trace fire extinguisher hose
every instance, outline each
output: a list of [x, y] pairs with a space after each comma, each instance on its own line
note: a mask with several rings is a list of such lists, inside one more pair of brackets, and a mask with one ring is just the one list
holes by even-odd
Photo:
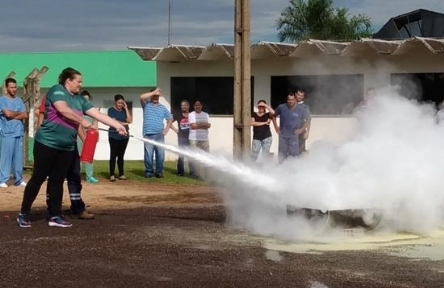
[[[97, 130], [108, 132], [115, 133], [119, 133], [116, 131], [112, 131], [114, 130], [109, 131], [108, 129], [102, 128], [98, 128]], [[143, 141], [145, 140], [141, 137], [134, 136], [130, 134], [128, 134], [128, 136], [139, 140]]]

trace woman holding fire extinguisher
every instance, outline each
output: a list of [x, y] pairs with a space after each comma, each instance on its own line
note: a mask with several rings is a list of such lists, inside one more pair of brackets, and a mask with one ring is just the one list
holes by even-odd
[[[82, 151], [83, 143], [84, 142], [86, 137], [85, 132], [83, 127], [79, 127], [78, 132], [78, 142], [83, 142], [75, 145], [75, 149], [73, 154], [73, 158], [66, 177], [69, 194], [71, 205], [70, 210], [72, 214], [76, 216], [80, 219], [93, 219], [95, 218], [94, 214], [89, 213], [86, 209], [86, 205], [81, 196], [82, 191], [81, 176], [81, 163], [80, 158], [79, 151]], [[46, 95], [44, 95], [41, 100], [40, 108], [36, 111], [36, 115], [38, 118], [37, 129], [42, 125], [46, 108], [45, 106], [46, 102]], [[47, 190], [47, 199], [49, 199], [49, 193]], [[84, 90], [81, 95], [88, 91]]]
[[44, 119], [34, 138], [34, 162], [33, 173], [25, 188], [20, 212], [17, 218], [18, 226], [24, 228], [31, 227], [29, 216], [32, 205], [35, 200], [44, 181], [48, 178], [47, 190], [48, 194], [48, 225], [54, 227], [70, 227], [73, 226], [62, 217], [63, 184], [73, 158], [77, 137], [79, 125], [87, 129], [92, 127], [91, 123], [85, 120], [81, 115], [88, 115], [106, 125], [114, 127], [119, 135], [128, 135], [125, 127], [115, 120], [100, 112], [87, 99], [78, 96], [82, 83], [82, 76], [80, 72], [72, 68], [65, 68], [59, 76], [59, 84], [52, 87], [46, 95]]

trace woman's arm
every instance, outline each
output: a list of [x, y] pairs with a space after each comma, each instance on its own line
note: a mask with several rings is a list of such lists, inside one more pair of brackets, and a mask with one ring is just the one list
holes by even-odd
[[[96, 129], [98, 129], [98, 121], [95, 119], [93, 119], [92, 126], [91, 128]], [[100, 112], [100, 108], [99, 108], [96, 110]]]
[[127, 134], [125, 127], [116, 120], [100, 112], [95, 108], [92, 108], [88, 110], [87, 109], [86, 114], [89, 116], [108, 126], [115, 128], [119, 134], [124, 135], [126, 136]]
[[124, 102], [124, 107], [126, 114], [126, 123], [124, 124], [131, 124], [133, 120], [132, 117], [132, 116], [127, 106], [127, 104], [128, 103]]
[[251, 119], [251, 126], [261, 126], [268, 125], [269, 123], [269, 121], [265, 122], [258, 122], [254, 120], [256, 119], [252, 118]]
[[[54, 107], [58, 113], [59, 112], [65, 118], [86, 128], [89, 128], [93, 125], [81, 116], [77, 114], [69, 107], [65, 101], [57, 101], [53, 103]], [[102, 113], [98, 112], [94, 107], [94, 109], [96, 112], [101, 114]]]
[[262, 103], [259, 105], [257, 106], [262, 106], [264, 107], [269, 111], [270, 115], [274, 115], [275, 113], [274, 109], [269, 106], [268, 104]]
[[86, 137], [83, 127], [79, 126], [77, 133], [81, 141], [84, 142]]
[[276, 117], [274, 115], [272, 118], [273, 125], [277, 134], [280, 134], [280, 128], [278, 124], [277, 123]]

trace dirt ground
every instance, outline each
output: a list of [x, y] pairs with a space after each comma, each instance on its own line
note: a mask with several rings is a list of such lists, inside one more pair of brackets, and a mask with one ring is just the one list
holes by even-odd
[[[44, 193], [40, 194], [34, 206], [33, 227], [29, 229], [19, 229], [16, 225], [15, 218], [20, 205], [23, 188], [10, 187], [0, 190], [0, 276], [0, 287], [227, 287], [444, 287], [444, 262], [392, 256], [378, 251], [334, 251], [319, 253], [293, 253], [266, 249], [258, 237], [226, 225], [224, 207], [212, 187], [168, 185], [122, 181], [111, 183], [103, 179], [99, 184], [84, 184], [83, 196], [90, 210], [97, 215], [95, 220], [88, 221], [72, 219], [74, 227], [65, 229], [47, 227], [45, 220]], [[69, 205], [65, 196], [65, 209]]]

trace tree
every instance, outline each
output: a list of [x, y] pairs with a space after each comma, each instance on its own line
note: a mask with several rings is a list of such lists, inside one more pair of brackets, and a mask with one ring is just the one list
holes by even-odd
[[277, 21], [277, 26], [279, 41], [297, 42], [303, 40], [313, 39], [326, 40], [341, 40], [348, 41], [361, 38], [370, 37], [373, 33], [370, 19], [367, 15], [363, 14], [354, 15], [350, 16], [347, 8], [341, 8], [333, 7], [333, 0], [290, 0], [290, 5], [281, 12], [281, 15]]

